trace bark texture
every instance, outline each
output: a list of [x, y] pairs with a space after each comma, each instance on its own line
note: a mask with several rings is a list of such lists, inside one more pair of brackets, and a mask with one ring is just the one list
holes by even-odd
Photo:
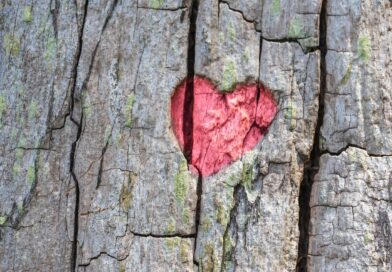
[[[392, 151], [392, 3], [388, 0], [137, 0], [34, 0], [0, 0], [0, 271], [311, 271], [392, 271], [392, 177], [390, 172]], [[191, 155], [184, 146], [192, 146], [195, 139], [179, 143], [173, 130], [171, 115], [171, 99], [177, 87], [192, 77], [206, 78], [222, 92], [231, 92], [238, 83], [262, 85], [270, 90], [277, 112], [262, 140], [251, 150], [213, 175], [201, 176], [189, 163]], [[184, 87], [190, 99], [181, 113], [186, 121], [194, 112], [194, 80], [188, 80]], [[191, 121], [184, 129], [193, 132]]]

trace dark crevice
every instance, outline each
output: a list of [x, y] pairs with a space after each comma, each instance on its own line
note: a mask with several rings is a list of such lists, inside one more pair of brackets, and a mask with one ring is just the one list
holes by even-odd
[[52, 15], [52, 23], [54, 31], [54, 35], [57, 42], [58, 39], [58, 21], [59, 9], [59, 5], [60, 5], [58, 0], [52, 0], [51, 3], [50, 11]]
[[301, 48], [304, 54], [306, 54], [321, 50], [322, 49], [318, 46], [314, 47], [308, 46], [310, 47], [305, 47], [302, 45], [301, 45], [300, 41], [311, 37], [295, 38], [287, 38], [275, 39], [267, 38], [262, 36], [263, 40], [270, 42], [279, 43], [294, 43], [298, 44]]
[[111, 5], [109, 9], [108, 15], [106, 16], [102, 29], [101, 34], [102, 36], [102, 32], [103, 34], [105, 30], [107, 26], [107, 25], [113, 14], [115, 7], [117, 6], [118, 0], [114, 0]]
[[327, 0], [323, 0], [320, 17], [319, 33], [320, 37], [319, 46], [321, 54], [320, 69], [320, 83], [319, 106], [318, 115], [313, 143], [313, 148], [310, 155], [310, 159], [305, 163], [303, 180], [300, 185], [299, 202], [299, 220], [298, 224], [300, 235], [298, 245], [298, 255], [296, 271], [301, 272], [307, 272], [307, 263], [309, 239], [310, 206], [311, 193], [315, 175], [318, 171], [319, 167], [320, 158], [322, 154], [320, 147], [321, 129], [324, 115], [324, 95], [326, 91], [326, 64], [327, 44], [326, 40], [327, 36], [327, 15], [326, 10], [327, 4]]
[[[197, 241], [197, 236], [199, 229], [201, 214], [201, 208], [202, 190], [202, 177], [201, 172], [197, 169], [199, 173], [198, 178], [196, 191], [197, 195], [197, 200], [195, 218], [195, 231], [196, 233], [194, 247], [194, 256], [195, 256]], [[197, 265], [198, 265], [198, 259], [197, 261], [194, 257], [194, 264]]]
[[158, 234], [144, 234], [138, 233], [131, 231], [131, 232], [134, 236], [143, 237], [161, 238], [189, 238], [196, 238], [196, 234], [166, 234], [162, 235]]
[[[183, 114], [184, 114], [183, 118], [184, 154], [189, 164], [192, 164], [193, 135], [193, 115], [194, 93], [195, 60], [196, 35], [199, 0], [191, 0], [189, 12], [189, 23], [188, 44], [187, 67], [187, 80], [185, 89], [185, 93]], [[200, 221], [202, 189], [202, 177], [201, 172], [197, 169], [199, 173], [198, 178], [196, 191], [197, 193], [197, 200], [195, 216], [195, 230], [194, 257], [196, 249], [198, 229]], [[194, 259], [194, 264], [196, 265], [199, 263]]]
[[321, 155], [328, 154], [332, 156], [340, 156], [342, 153], [347, 151], [347, 149], [351, 148], [355, 148], [360, 149], [366, 152], [369, 157], [388, 157], [392, 156], [392, 154], [375, 154], [367, 151], [367, 149], [361, 146], [354, 144], [347, 144], [347, 145], [335, 152], [332, 152], [328, 150], [323, 150], [321, 154]]
[[139, 6], [136, 8], [141, 9], [147, 10], [160, 11], [177, 11], [186, 9], [188, 7], [179, 6], [181, 7], [173, 8], [159, 8], [145, 7], [141, 6], [140, 8]]
[[80, 116], [80, 120], [76, 121], [73, 115], [75, 107], [75, 94], [77, 75], [77, 70], [80, 59], [81, 58], [83, 42], [83, 36], [86, 20], [89, 2], [86, 0], [84, 5], [83, 18], [79, 33], [78, 42], [77, 52], [73, 68], [73, 85], [71, 91], [70, 115], [70, 119], [76, 124], [78, 128], [76, 138], [71, 147], [70, 156], [70, 173], [72, 177], [75, 187], [75, 198], [74, 221], [73, 238], [72, 245], [71, 258], [71, 262], [70, 271], [76, 271], [77, 265], [77, 258], [78, 224], [79, 214], [80, 192], [79, 183], [75, 173], [75, 168], [76, 148], [82, 132], [83, 111], [81, 111]]
[[236, 225], [236, 218], [238, 211], [241, 198], [244, 197], [244, 188], [241, 183], [238, 183], [234, 188], [233, 196], [234, 200], [234, 205], [231, 210], [230, 213], [229, 222], [226, 227], [223, 237], [222, 253], [221, 268], [221, 272], [225, 271], [226, 266], [226, 262], [230, 260], [233, 260], [234, 251], [235, 247], [237, 244], [238, 236], [238, 232], [235, 231], [236, 236], [235, 238], [235, 242], [233, 246], [234, 247], [230, 247], [226, 244], [232, 235], [232, 233], [230, 233], [230, 230], [234, 230], [239, 227], [237, 226]]
[[104, 157], [108, 147], [109, 143], [109, 141], [108, 140], [102, 150], [101, 155], [99, 167], [98, 172], [97, 180], [96, 189], [98, 189], [101, 183], [103, 170]]
[[187, 79], [186, 83], [183, 113], [183, 121], [184, 148], [183, 153], [190, 164], [192, 161], [193, 135], [193, 115], [194, 93], [194, 79], [195, 71], [194, 67], [195, 61], [195, 54], [196, 32], [196, 24], [198, 8], [198, 0], [192, 0], [189, 12], [189, 19], [190, 21], [188, 37], [188, 45], [187, 68]]
[[80, 264], [79, 263], [78, 267], [88, 267], [91, 263], [93, 260], [97, 260], [98, 259], [102, 256], [107, 256], [111, 258], [116, 260], [116, 261], [120, 262], [126, 259], [129, 255], [124, 256], [126, 257], [121, 258], [117, 258], [117, 257], [110, 254], [106, 252], [100, 252], [98, 255], [90, 258], [89, 259], [88, 263]]
[[[79, 183], [77, 178], [74, 172], [75, 164], [76, 151], [76, 147], [81, 135], [82, 129], [82, 124], [80, 124], [78, 128], [76, 140], [72, 143], [70, 155], [70, 172], [73, 180], [75, 184], [75, 202], [74, 221], [73, 242], [72, 246], [71, 261], [71, 271], [76, 271], [77, 250], [78, 228], [79, 211], [80, 193]], [[83, 116], [82, 118], [81, 116], [81, 122], [82, 120]]]
[[[34, 194], [38, 181], [38, 162], [40, 154], [40, 150], [38, 150], [37, 155], [37, 156], [34, 161], [33, 175], [31, 175], [35, 178], [29, 182], [31, 182], [31, 186], [29, 191], [25, 197], [23, 198], [22, 207], [22, 208], [18, 207], [18, 206], [14, 201], [10, 214], [6, 217], [5, 221], [0, 227], [4, 227], [5, 226], [15, 230], [19, 230], [20, 229], [29, 226], [21, 226], [20, 224], [25, 215], [27, 214], [29, 205], [34, 196]], [[0, 242], [1, 240], [1, 231], [0, 233]]]

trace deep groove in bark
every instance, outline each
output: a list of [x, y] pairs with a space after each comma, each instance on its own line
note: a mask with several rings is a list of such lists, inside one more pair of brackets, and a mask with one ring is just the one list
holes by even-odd
[[131, 231], [131, 232], [134, 236], [143, 237], [161, 238], [185, 238], [183, 239], [195, 238], [196, 236], [196, 234], [167, 234], [163, 235], [155, 234], [149, 233], [151, 234], [144, 234], [138, 233]]
[[299, 272], [307, 272], [307, 262], [309, 239], [310, 204], [312, 186], [314, 181], [314, 177], [318, 171], [320, 158], [322, 154], [322, 150], [320, 150], [320, 137], [321, 135], [320, 130], [323, 122], [324, 112], [324, 96], [326, 89], [326, 63], [325, 59], [327, 51], [326, 37], [327, 33], [327, 15], [326, 10], [327, 0], [323, 0], [320, 16], [320, 27], [319, 31], [320, 39], [319, 46], [321, 54], [320, 67], [320, 83], [319, 106], [316, 128], [314, 137], [313, 148], [311, 152], [310, 159], [305, 163], [303, 180], [301, 183], [299, 197], [299, 219], [298, 223], [300, 234], [298, 245], [298, 255], [296, 271]]
[[77, 249], [78, 227], [79, 206], [80, 198], [80, 192], [79, 183], [77, 178], [74, 172], [76, 151], [76, 147], [81, 135], [82, 131], [83, 111], [81, 111], [80, 119], [77, 123], [73, 118], [73, 113], [75, 105], [75, 94], [77, 75], [77, 70], [80, 58], [82, 53], [83, 37], [84, 28], [86, 20], [88, 7], [88, 0], [85, 1], [84, 9], [83, 18], [78, 39], [78, 46], [77, 50], [76, 59], [73, 69], [73, 85], [71, 91], [70, 116], [70, 119], [78, 126], [77, 136], [75, 140], [72, 144], [70, 154], [70, 173], [75, 184], [75, 199], [74, 222], [73, 238], [72, 245], [71, 258], [71, 262], [70, 271], [76, 271]]
[[[183, 151], [186, 158], [190, 165], [192, 161], [193, 135], [193, 114], [194, 92], [194, 79], [195, 71], [194, 67], [195, 61], [196, 29], [196, 24], [198, 12], [198, 7], [199, 3], [198, 0], [192, 0], [189, 9], [189, 23], [188, 44], [187, 67], [187, 81], [185, 91], [184, 107], [183, 111], [184, 115], [183, 120], [184, 149]], [[194, 252], [195, 254], [199, 222], [200, 222], [201, 199], [202, 193], [202, 177], [199, 170], [199, 174], [197, 184], [197, 200], [195, 218], [195, 234]], [[194, 262], [197, 266], [197, 262], [194, 257]], [[190, 137], [186, 137], [185, 135], [190, 135]]]

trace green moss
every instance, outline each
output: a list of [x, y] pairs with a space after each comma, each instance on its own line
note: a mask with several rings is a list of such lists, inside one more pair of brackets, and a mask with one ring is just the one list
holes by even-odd
[[132, 109], [136, 100], [134, 95], [132, 94], [130, 94], [127, 98], [127, 100], [125, 108], [125, 114], [126, 118], [125, 127], [126, 127], [130, 128], [132, 124]]
[[223, 73], [223, 80], [220, 89], [223, 91], [229, 91], [233, 88], [237, 81], [237, 75], [235, 63], [233, 60], [230, 60], [226, 62]]
[[219, 203], [218, 205], [216, 214], [217, 222], [223, 226], [227, 226], [227, 225], [229, 221], [229, 214], [228, 210], [224, 207], [223, 203]]
[[296, 125], [297, 110], [295, 106], [294, 107], [292, 102], [290, 102], [285, 113], [285, 120], [286, 118], [289, 122], [289, 130], [291, 130], [291, 131], [295, 129]]
[[0, 225], [4, 225], [6, 223], [7, 219], [8, 218], [4, 216], [0, 216]]
[[226, 253], [231, 252], [235, 245], [235, 243], [233, 239], [228, 235], [225, 235], [224, 240], [224, 249]]
[[158, 9], [162, 8], [163, 4], [164, 4], [164, 0], [151, 0], [150, 3], [152, 8], [154, 9]]
[[250, 189], [252, 185], [253, 175], [253, 168], [252, 164], [248, 163], [244, 163], [243, 166], [242, 172], [241, 183], [247, 191], [248, 190]]
[[365, 62], [366, 62], [369, 60], [371, 53], [371, 44], [370, 40], [368, 36], [361, 35], [358, 40], [358, 44], [357, 53], [359, 58]]
[[374, 240], [374, 238], [372, 234], [368, 232], [366, 232], [364, 236], [364, 242], [366, 245], [370, 243]]
[[281, 11], [281, 1], [279, 0], [273, 0], [272, 3], [272, 14], [276, 15], [280, 13]]
[[133, 198], [133, 189], [136, 182], [137, 176], [136, 174], [130, 173], [128, 177], [127, 183], [123, 185], [120, 194], [120, 204], [123, 210], [123, 211], [127, 212], [131, 207], [132, 202]]
[[32, 13], [32, 6], [25, 6], [23, 10], [23, 21], [27, 23], [28, 23], [32, 22], [33, 18]]
[[0, 117], [1, 119], [3, 114], [6, 110], [7, 106], [7, 102], [4, 96], [0, 96]]
[[92, 110], [90, 106], [87, 106], [83, 107], [83, 115], [87, 118], [89, 118], [91, 116]]
[[22, 158], [18, 156], [18, 154], [22, 154], [23, 156], [24, 152], [22, 148], [25, 147], [26, 147], [26, 138], [22, 135], [19, 139], [17, 146], [19, 148], [19, 152], [15, 153], [17, 154], [16, 159], [18, 160]]
[[11, 55], [14, 56], [18, 55], [20, 51], [20, 38], [14, 34], [10, 34], [8, 33], [4, 35], [3, 43], [3, 47], [7, 56]]
[[124, 212], [129, 210], [131, 206], [132, 200], [133, 197], [132, 192], [128, 186], [123, 186], [120, 193], [120, 204]]
[[166, 230], [166, 234], [174, 234], [176, 230], [176, 223], [175, 219], [172, 218], [168, 225], [167, 224]]
[[223, 271], [231, 271], [231, 269], [229, 269], [231, 262], [232, 264], [233, 258], [233, 253], [235, 245], [235, 243], [233, 239], [226, 233], [223, 239], [223, 258], [221, 266]]
[[191, 213], [189, 208], [184, 208], [182, 212], [182, 221], [184, 224], [188, 224], [190, 221], [191, 217]]
[[19, 175], [21, 171], [21, 167], [19, 163], [18, 162], [14, 162], [12, 170], [13, 174], [14, 177]]
[[23, 157], [24, 153], [23, 149], [19, 148], [18, 148], [15, 153], [15, 161], [21, 162], [21, 161]]
[[1, 120], [7, 108], [7, 104], [6, 99], [2, 96], [0, 96], [0, 128], [2, 127], [2, 123]]
[[352, 63], [350, 63], [345, 73], [345, 74], [342, 79], [339, 85], [343, 85], [347, 84], [347, 83], [349, 80], [351, 76], [352, 72]]
[[89, 118], [91, 116], [92, 110], [90, 99], [90, 96], [89, 96], [87, 91], [84, 91], [82, 95], [82, 108], [84, 117]]
[[55, 37], [49, 37], [46, 43], [46, 49], [44, 53], [44, 58], [46, 61], [50, 61], [54, 59], [56, 55], [57, 47], [57, 43]]
[[[315, 37], [310, 37], [306, 38], [302, 38], [298, 40], [298, 41], [305, 52], [309, 52], [311, 48], [314, 48], [318, 46], [319, 44], [319, 39]], [[304, 34], [303, 36], [305, 36]]]
[[119, 271], [120, 272], [126, 272], [126, 269], [125, 264], [121, 263], [123, 264], [120, 264]]
[[17, 207], [19, 214], [23, 213], [24, 209], [23, 202], [19, 202], [17, 205]]
[[235, 187], [238, 183], [238, 179], [236, 175], [232, 174], [233, 175], [230, 175], [226, 182], [226, 184], [225, 182], [227, 188], [231, 188]]
[[28, 183], [30, 186], [30, 188], [33, 184], [36, 178], [36, 172], [35, 167], [34, 165], [30, 165], [28, 168], [27, 173], [27, 179]]
[[227, 261], [231, 261], [232, 256], [232, 252], [234, 248], [235, 244], [234, 240], [226, 233], [224, 237], [223, 244], [224, 256], [224, 260]]
[[210, 229], [212, 224], [210, 219], [209, 218], [205, 218], [202, 222], [201, 226], [203, 231], [204, 232], [208, 232]]
[[218, 41], [219, 43], [223, 43], [225, 41], [225, 37], [224, 32], [220, 31], [218, 35]]
[[166, 248], [171, 251], [180, 246], [181, 238], [177, 237], [172, 237], [174, 238], [166, 238], [165, 241]]
[[[22, 169], [21, 167], [21, 163], [23, 158], [24, 153], [23, 149], [18, 148], [15, 153], [15, 160], [13, 166], [12, 173], [13, 171], [13, 176], [18, 176], [20, 173]], [[23, 142], [23, 137], [22, 140], [20, 140], [18, 145], [21, 146], [20, 143], [21, 142]]]
[[232, 42], [234, 41], [236, 37], [236, 33], [235, 28], [232, 22], [230, 22], [227, 30], [228, 36], [230, 41]]
[[174, 179], [174, 192], [177, 200], [180, 204], [184, 204], [187, 195], [188, 189], [188, 183], [190, 176], [188, 172], [187, 165], [186, 161], [182, 161], [180, 164], [179, 169]]
[[39, 116], [39, 112], [37, 102], [34, 100], [32, 100], [29, 106], [28, 115], [28, 120], [29, 122], [33, 120]]
[[188, 262], [189, 258], [189, 252], [191, 252], [191, 250], [187, 242], [185, 241], [181, 241], [180, 250], [179, 254], [181, 262], [184, 263]]
[[301, 20], [298, 18], [294, 18], [290, 23], [289, 32], [288, 34], [290, 38], [295, 38], [304, 36], [304, 26], [302, 20]]
[[214, 248], [213, 244], [209, 243], [207, 243], [204, 248], [203, 253], [203, 257], [201, 265], [202, 271], [214, 272], [219, 270], [219, 261], [217, 257], [218, 256], [215, 256]]

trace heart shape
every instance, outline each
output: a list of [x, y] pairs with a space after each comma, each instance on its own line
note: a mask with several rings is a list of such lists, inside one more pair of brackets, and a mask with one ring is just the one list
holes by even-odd
[[229, 93], [220, 92], [217, 87], [207, 79], [199, 76], [194, 77], [183, 81], [176, 89], [171, 99], [171, 110], [172, 126], [180, 146], [189, 164], [198, 169], [199, 173], [204, 177], [214, 174], [232, 162], [238, 160], [244, 153], [253, 149], [266, 133], [276, 114], [277, 108], [275, 101], [268, 89], [261, 85], [254, 84], [237, 84], [234, 90]]

